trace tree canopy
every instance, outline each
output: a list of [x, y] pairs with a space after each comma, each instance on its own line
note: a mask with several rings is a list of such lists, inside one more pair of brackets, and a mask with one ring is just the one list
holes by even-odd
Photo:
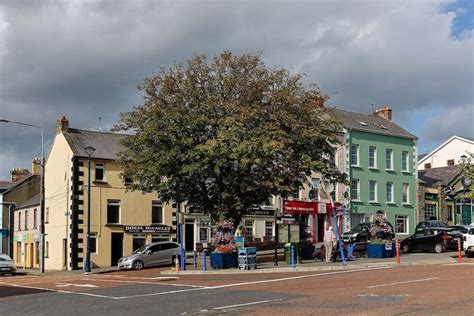
[[114, 130], [127, 131], [131, 135], [123, 140], [124, 151], [120, 153], [120, 160], [124, 167], [123, 177], [133, 178], [131, 189], [149, 192], [156, 191], [162, 200], [184, 202], [218, 218], [229, 218], [238, 219], [245, 210], [263, 205], [272, 195], [286, 196], [302, 187], [313, 170], [340, 180], [341, 174], [336, 171], [331, 161], [334, 157], [334, 145], [339, 143], [341, 127], [337, 120], [329, 115], [324, 105], [328, 98], [315, 86], [304, 87], [302, 74], [293, 74], [281, 67], [268, 68], [258, 54], [235, 55], [224, 51], [209, 62], [205, 56], [195, 56], [184, 64], [176, 64], [168, 69], [162, 68], [154, 75], [145, 79], [139, 88], [143, 94], [143, 104], [126, 113], [121, 113], [121, 118]]

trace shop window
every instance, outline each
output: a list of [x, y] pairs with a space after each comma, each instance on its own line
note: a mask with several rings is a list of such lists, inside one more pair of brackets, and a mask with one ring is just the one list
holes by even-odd
[[120, 200], [108, 200], [107, 211], [107, 223], [110, 224], [116, 224], [120, 223]]
[[153, 201], [152, 204], [152, 224], [162, 224], [163, 222], [163, 206], [161, 202]]
[[436, 205], [434, 204], [425, 204], [425, 220], [431, 220], [436, 218]]
[[409, 204], [409, 184], [405, 183], [403, 183], [402, 186], [402, 203], [407, 204]]
[[351, 200], [355, 200], [358, 201], [359, 199], [359, 181], [358, 179], [355, 179], [351, 180]]
[[252, 239], [253, 237], [253, 221], [251, 220], [245, 220], [244, 223], [244, 228], [245, 238], [248, 239]]
[[400, 234], [408, 234], [408, 216], [404, 215], [395, 215], [395, 233]]
[[357, 144], [353, 144], [351, 145], [350, 154], [350, 164], [353, 166], [358, 166], [359, 164], [359, 145]]
[[90, 233], [90, 252], [93, 253], [97, 253], [97, 233]]
[[402, 171], [408, 171], [408, 167], [409, 163], [408, 161], [409, 157], [408, 151], [403, 151], [402, 154]]
[[146, 234], [133, 234], [133, 238], [132, 247], [133, 251], [134, 251], [139, 248], [145, 245], [146, 243]]
[[386, 149], [386, 169], [389, 170], [393, 170], [393, 150], [391, 149]]
[[377, 202], [377, 181], [373, 180], [370, 180], [369, 183], [369, 202]]
[[105, 167], [103, 163], [95, 163], [95, 181], [104, 181], [105, 175]]
[[272, 239], [273, 235], [273, 221], [265, 221], [265, 237], [269, 237], [267, 238]]
[[167, 235], [156, 234], [152, 234], [152, 240], [151, 238], [152, 243], [167, 241], [169, 241], [169, 236]]
[[393, 182], [387, 182], [386, 185], [386, 202], [389, 203], [393, 203]]
[[376, 147], [374, 146], [370, 146], [369, 149], [369, 168], [376, 168]]
[[204, 242], [208, 241], [208, 235], [209, 229], [206, 227], [199, 227], [199, 241]]

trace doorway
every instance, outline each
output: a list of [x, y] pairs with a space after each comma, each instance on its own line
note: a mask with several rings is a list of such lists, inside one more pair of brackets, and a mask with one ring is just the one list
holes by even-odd
[[112, 233], [111, 236], [111, 266], [117, 266], [118, 262], [118, 261], [122, 256], [123, 258], [123, 233]]
[[324, 238], [325, 228], [325, 220], [326, 214], [318, 214], [317, 217], [317, 241], [319, 242], [323, 242]]
[[34, 259], [34, 253], [35, 255], [34, 248], [34, 243], [30, 243], [29, 246], [30, 250], [29, 252], [30, 254], [28, 260], [28, 264], [29, 262], [28, 266], [29, 268], [33, 268], [35, 266], [33, 265]]
[[188, 251], [193, 251], [194, 249], [194, 223], [185, 223], [185, 249]]

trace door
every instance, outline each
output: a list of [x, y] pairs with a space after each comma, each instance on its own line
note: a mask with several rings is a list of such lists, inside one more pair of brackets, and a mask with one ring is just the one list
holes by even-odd
[[318, 214], [317, 219], [317, 242], [321, 242], [324, 240], [324, 236], [325, 226], [324, 228], [325, 220], [325, 214]]
[[193, 251], [194, 249], [194, 223], [186, 223], [185, 226], [185, 249], [189, 251]]
[[34, 243], [30, 243], [29, 245], [30, 249], [29, 264], [29, 268], [33, 268], [34, 256], [35, 252], [34, 251]]
[[123, 258], [123, 233], [112, 233], [111, 236], [111, 266], [117, 266], [118, 261], [122, 256]]
[[[149, 249], [145, 252], [144, 261], [145, 261], [145, 265], [148, 266], [156, 265], [160, 263], [162, 259], [161, 256], [161, 244], [157, 244], [159, 245], [154, 245], [148, 248]], [[149, 254], [146, 254], [147, 251], [151, 251], [150, 252]]]

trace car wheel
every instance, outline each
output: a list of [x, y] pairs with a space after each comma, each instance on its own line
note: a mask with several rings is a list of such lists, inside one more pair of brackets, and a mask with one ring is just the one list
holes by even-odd
[[472, 252], [465, 252], [465, 256], [469, 258], [470, 258], [474, 257], [474, 253]]
[[441, 244], [436, 244], [434, 249], [436, 253], [442, 253], [445, 249], [443, 245]]
[[144, 267], [144, 265], [142, 261], [138, 260], [134, 262], [133, 265], [133, 269], [136, 270], [142, 270]]
[[402, 252], [404, 253], [408, 253], [410, 252], [410, 248], [408, 244], [404, 244], [402, 247]]

